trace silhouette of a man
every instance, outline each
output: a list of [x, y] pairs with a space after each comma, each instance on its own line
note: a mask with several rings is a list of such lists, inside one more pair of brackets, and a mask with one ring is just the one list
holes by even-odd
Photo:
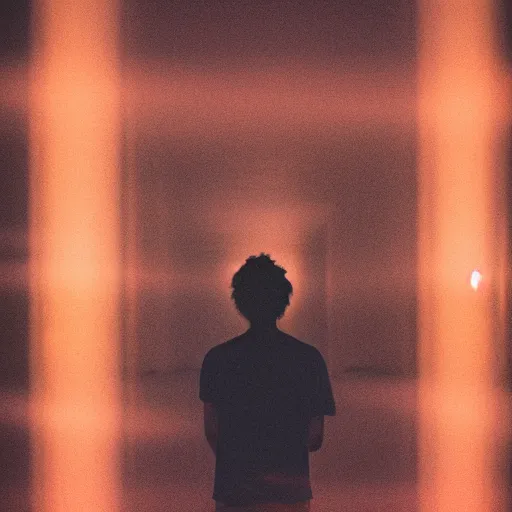
[[292, 285], [285, 276], [286, 271], [264, 253], [249, 257], [232, 278], [232, 297], [238, 310], [250, 323], [250, 328], [243, 334], [213, 348], [205, 355], [200, 376], [200, 398], [204, 403], [204, 421], [205, 435], [216, 457], [215, 477], [213, 497], [217, 511], [276, 511], [307, 511], [312, 497], [309, 474], [309, 452], [320, 449], [323, 439], [324, 415], [335, 415], [335, 404], [324, 359], [317, 349], [279, 330], [275, 321], [283, 316], [292, 292]]

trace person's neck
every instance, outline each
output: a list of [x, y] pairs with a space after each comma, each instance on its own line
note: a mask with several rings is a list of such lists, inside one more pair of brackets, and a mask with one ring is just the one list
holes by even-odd
[[265, 322], [251, 323], [250, 326], [250, 330], [253, 332], [274, 332], [278, 330], [276, 323], [276, 321], [273, 321], [269, 322]]

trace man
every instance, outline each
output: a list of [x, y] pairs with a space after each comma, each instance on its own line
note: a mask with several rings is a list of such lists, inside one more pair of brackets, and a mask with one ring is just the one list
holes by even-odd
[[292, 285], [285, 276], [286, 270], [278, 266], [267, 254], [248, 258], [232, 279], [232, 297], [238, 310], [250, 323], [250, 327], [245, 333], [211, 349], [204, 358], [200, 379], [200, 398], [204, 403], [204, 424], [206, 437], [216, 457], [215, 480], [213, 497], [216, 501], [216, 510], [230, 512], [308, 511], [312, 496], [309, 475], [309, 452], [320, 449], [323, 439], [324, 415], [335, 415], [335, 405], [324, 359], [317, 349], [277, 329], [276, 321], [283, 316], [292, 292]]

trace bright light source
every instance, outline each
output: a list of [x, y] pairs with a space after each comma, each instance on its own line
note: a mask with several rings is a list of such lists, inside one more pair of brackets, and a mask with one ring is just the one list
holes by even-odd
[[482, 275], [478, 270], [474, 270], [471, 275], [470, 282], [471, 286], [475, 291], [477, 290], [482, 279]]

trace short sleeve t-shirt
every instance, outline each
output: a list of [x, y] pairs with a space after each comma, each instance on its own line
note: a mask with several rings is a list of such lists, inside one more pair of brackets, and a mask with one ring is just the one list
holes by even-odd
[[335, 404], [325, 362], [317, 349], [278, 330], [262, 333], [249, 329], [246, 333], [211, 349], [204, 358], [200, 378], [200, 400], [215, 404], [218, 414], [218, 435], [213, 499], [227, 504], [242, 505], [269, 502], [291, 503], [308, 500], [312, 497], [309, 475], [308, 428], [311, 417], [335, 414]]

